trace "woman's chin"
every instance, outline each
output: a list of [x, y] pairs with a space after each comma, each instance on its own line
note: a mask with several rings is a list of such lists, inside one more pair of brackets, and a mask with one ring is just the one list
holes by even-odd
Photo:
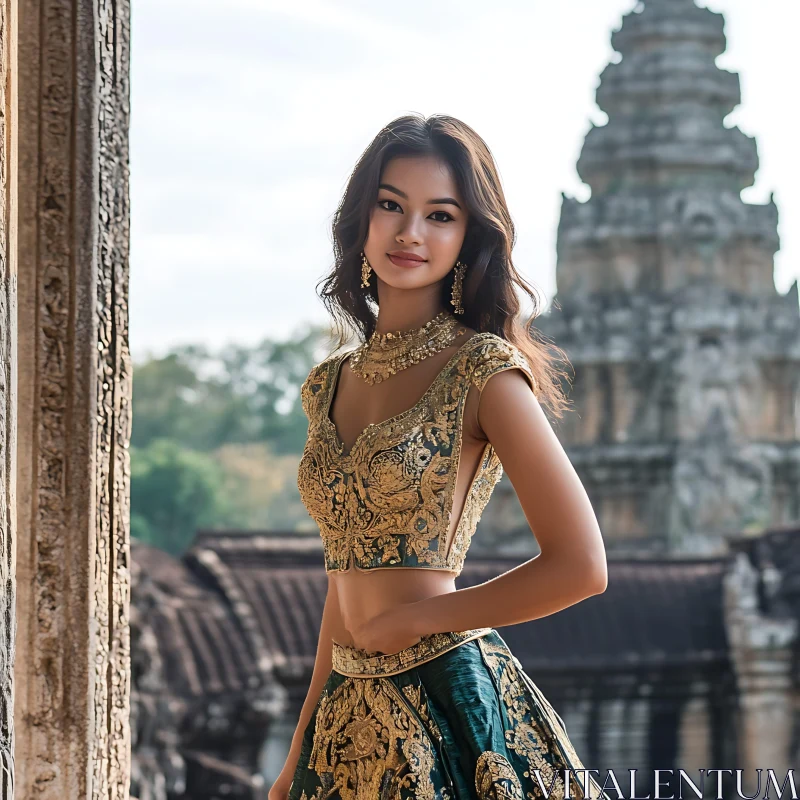
[[422, 272], [422, 268], [417, 268], [409, 269], [396, 267], [387, 271], [379, 276], [382, 282], [388, 287], [398, 290], [414, 290], [423, 288], [437, 282], [438, 279]]

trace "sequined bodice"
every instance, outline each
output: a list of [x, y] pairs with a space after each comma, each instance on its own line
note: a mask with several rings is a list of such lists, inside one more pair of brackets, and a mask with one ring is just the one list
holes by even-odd
[[408, 567], [446, 570], [459, 574], [482, 511], [503, 471], [491, 444], [487, 443], [469, 488], [452, 542], [448, 540], [461, 445], [464, 407], [470, 384], [481, 390], [490, 376], [505, 369], [520, 368], [535, 387], [527, 360], [517, 347], [492, 333], [473, 334], [449, 360], [417, 403], [413, 407], [380, 423], [369, 425], [357, 438], [349, 452], [345, 452], [329, 413], [340, 368], [348, 353], [335, 354], [314, 367], [300, 390], [303, 408], [309, 420], [308, 437], [298, 471], [298, 485], [303, 502], [320, 529], [327, 572], [347, 570], [353, 565], [362, 570], [395, 567]]

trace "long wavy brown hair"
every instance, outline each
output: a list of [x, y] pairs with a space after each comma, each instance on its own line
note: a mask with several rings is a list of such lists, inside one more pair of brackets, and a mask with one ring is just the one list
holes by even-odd
[[[526, 355], [539, 388], [538, 399], [559, 419], [569, 404], [563, 389], [570, 381], [563, 367], [572, 368], [565, 352], [532, 326], [543, 308], [536, 291], [519, 273], [511, 260], [516, 234], [492, 154], [483, 139], [469, 126], [453, 116], [410, 114], [396, 118], [379, 132], [357, 161], [333, 220], [332, 233], [335, 262], [330, 272], [317, 287], [318, 293], [335, 323], [341, 348], [348, 340], [350, 327], [365, 341], [375, 331], [377, 296], [376, 280], [366, 289], [361, 288], [361, 253], [367, 239], [372, 209], [376, 204], [382, 171], [394, 156], [436, 156], [449, 166], [469, 211], [469, 220], [459, 259], [467, 265], [463, 288], [464, 323], [479, 332], [492, 332], [517, 346]], [[442, 303], [449, 308], [454, 271], [442, 283]], [[530, 299], [534, 313], [523, 323], [519, 291]]]

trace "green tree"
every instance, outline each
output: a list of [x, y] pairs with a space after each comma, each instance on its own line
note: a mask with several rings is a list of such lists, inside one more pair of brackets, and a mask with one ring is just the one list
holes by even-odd
[[307, 432], [307, 421], [299, 400], [300, 387], [312, 366], [329, 352], [331, 341], [328, 329], [309, 326], [285, 341], [266, 339], [254, 347], [230, 345], [214, 353], [204, 346], [192, 345], [176, 348], [165, 356], [133, 364], [133, 418], [131, 444], [131, 532], [133, 536], [177, 555], [192, 542], [198, 527], [256, 529], [279, 527], [310, 530], [311, 524], [296, 487], [297, 465]]
[[133, 417], [131, 441], [133, 446], [142, 447], [159, 438], [169, 438], [189, 448], [201, 451], [212, 450], [224, 441], [245, 441], [256, 434], [257, 428], [248, 407], [248, 399], [236, 395], [229, 382], [214, 375], [206, 375], [217, 360], [204, 346], [192, 346], [178, 348], [161, 358], [134, 365], [133, 376]]
[[209, 455], [185, 449], [177, 442], [167, 439], [156, 439], [143, 448], [131, 448], [131, 535], [175, 555], [182, 553], [191, 543], [198, 528], [214, 526], [230, 512], [224, 489], [224, 473]]
[[308, 422], [300, 404], [299, 389], [311, 368], [320, 359], [320, 351], [325, 352], [325, 331], [319, 328], [311, 328], [304, 335], [284, 341], [265, 341], [253, 352], [249, 365], [249, 372], [255, 379], [250, 396], [254, 399], [253, 413], [258, 421], [258, 439], [269, 443], [272, 450], [278, 454], [301, 452], [306, 438]]
[[308, 427], [299, 400], [299, 387], [311, 368], [325, 353], [329, 337], [327, 329], [317, 327], [309, 327], [284, 341], [266, 339], [254, 347], [230, 345], [215, 354], [203, 346], [192, 345], [177, 348], [164, 357], [135, 364], [133, 372], [133, 407], [132, 446], [143, 447], [157, 438], [170, 438], [193, 450], [210, 452], [225, 444], [237, 443], [268, 442], [274, 453], [300, 453]]

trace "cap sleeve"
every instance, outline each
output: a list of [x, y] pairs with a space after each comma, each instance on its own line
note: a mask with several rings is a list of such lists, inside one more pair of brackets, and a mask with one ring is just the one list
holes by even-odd
[[520, 349], [510, 342], [498, 336], [492, 336], [488, 341], [479, 345], [473, 355], [473, 365], [471, 377], [472, 382], [481, 392], [490, 377], [500, 372], [510, 369], [518, 369], [522, 371], [529, 383], [534, 394], [538, 395], [538, 384], [533, 374], [527, 359]]
[[306, 417], [311, 420], [316, 416], [324, 390], [326, 384], [327, 368], [328, 364], [327, 360], [314, 366], [302, 385], [300, 390], [301, 404]]

